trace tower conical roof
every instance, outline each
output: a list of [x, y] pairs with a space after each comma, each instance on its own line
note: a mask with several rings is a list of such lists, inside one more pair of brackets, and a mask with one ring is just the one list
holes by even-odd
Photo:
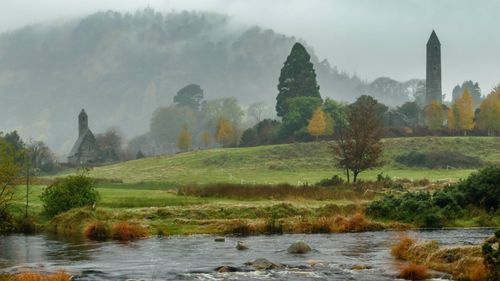
[[436, 44], [440, 45], [440, 42], [437, 36], [437, 35], [434, 30], [433, 30], [431, 34], [427, 43], [427, 45], [434, 44], [438, 43]]

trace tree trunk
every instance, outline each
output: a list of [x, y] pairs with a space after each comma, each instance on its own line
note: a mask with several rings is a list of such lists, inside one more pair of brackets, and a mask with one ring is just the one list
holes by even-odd
[[353, 172], [353, 183], [356, 183], [357, 182], [357, 178], [358, 172]]
[[347, 183], [350, 183], [350, 176], [349, 169], [346, 169]]

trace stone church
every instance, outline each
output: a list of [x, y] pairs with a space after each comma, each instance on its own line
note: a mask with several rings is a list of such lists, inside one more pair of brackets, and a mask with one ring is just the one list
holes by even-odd
[[95, 137], [91, 131], [88, 126], [88, 117], [84, 109], [82, 109], [78, 117], [79, 136], [72, 149], [68, 157], [68, 163], [75, 165], [81, 165], [92, 164], [100, 162], [100, 151], [96, 141]]

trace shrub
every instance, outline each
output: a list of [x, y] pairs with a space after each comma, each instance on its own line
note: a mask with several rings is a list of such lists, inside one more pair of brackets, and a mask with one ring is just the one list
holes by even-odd
[[345, 182], [343, 178], [338, 175], [335, 175], [331, 177], [333, 178], [328, 179], [324, 179], [320, 180], [317, 185], [320, 186], [325, 187], [341, 185]]
[[44, 213], [51, 217], [74, 208], [79, 207], [88, 206], [96, 203], [99, 198], [99, 194], [94, 187], [94, 181], [89, 177], [81, 175], [69, 176], [64, 178], [56, 179], [53, 184], [49, 185], [43, 192], [40, 197], [43, 203]]
[[420, 152], [412, 151], [408, 153], [400, 155], [395, 158], [395, 161], [404, 165], [412, 167], [422, 167], [434, 169], [439, 168], [445, 168], [449, 167], [460, 168], [475, 168], [483, 166], [484, 162], [479, 158], [465, 155], [460, 152], [456, 151], [436, 151]]
[[111, 230], [111, 237], [116, 240], [123, 241], [129, 241], [136, 240], [138, 239], [147, 237], [149, 233], [147, 229], [141, 226], [133, 224], [129, 224], [128, 222], [121, 222], [114, 225], [113, 226]]
[[91, 223], [85, 228], [84, 235], [89, 239], [99, 241], [103, 241], [109, 238], [110, 234], [110, 232], [108, 228], [103, 222], [99, 221], [95, 221]]
[[439, 209], [433, 205], [431, 193], [426, 192], [407, 192], [401, 196], [387, 195], [380, 199], [372, 202], [364, 209], [367, 215], [377, 218], [383, 218], [412, 223], [422, 227], [440, 227], [444, 219]]
[[467, 179], [459, 183], [456, 187], [463, 195], [465, 203], [480, 207], [488, 211], [494, 211], [500, 207], [500, 167], [491, 166], [483, 169], [476, 173], [471, 174]]
[[423, 280], [427, 279], [428, 274], [427, 271], [427, 267], [423, 265], [419, 265], [415, 263], [411, 263], [411, 264], [404, 266], [401, 270], [399, 277], [408, 280]]
[[[423, 227], [441, 227], [446, 219], [453, 219], [458, 217], [463, 214], [466, 207], [479, 208], [487, 212], [493, 213], [500, 208], [500, 167], [487, 167], [476, 173], [471, 174], [466, 180], [462, 181], [455, 185], [446, 187], [433, 193], [421, 192], [408, 192], [400, 196], [389, 194], [371, 203], [365, 208], [365, 212], [372, 217], [390, 219], [412, 223], [416, 224]], [[488, 220], [485, 225], [492, 225]]]

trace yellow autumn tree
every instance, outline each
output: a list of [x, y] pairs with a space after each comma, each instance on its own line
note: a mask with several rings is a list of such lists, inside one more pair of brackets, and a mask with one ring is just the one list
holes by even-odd
[[236, 144], [236, 132], [234, 126], [226, 119], [222, 117], [218, 120], [217, 124], [215, 138], [218, 143], [220, 143], [223, 147], [227, 147]]
[[455, 115], [454, 111], [453, 106], [449, 108], [447, 112], [447, 125], [449, 129], [453, 130], [457, 129], [456, 124]]
[[474, 104], [473, 99], [468, 90], [469, 89], [465, 89], [463, 94], [455, 100], [448, 112], [448, 126], [450, 129], [463, 130], [465, 135], [468, 130], [473, 129], [474, 125]]
[[201, 135], [201, 143], [203, 144], [204, 148], [207, 148], [210, 143], [210, 132], [209, 134], [208, 130], [204, 130]]
[[315, 137], [317, 142], [319, 136], [324, 135], [326, 131], [327, 127], [327, 121], [326, 116], [322, 109], [321, 108], [317, 108], [313, 114], [312, 118], [309, 121], [307, 129], [310, 135]]
[[188, 129], [187, 124], [184, 124], [184, 125], [179, 136], [177, 140], [177, 147], [182, 151], [187, 151], [190, 149], [192, 141], [192, 136]]
[[434, 101], [425, 107], [426, 119], [427, 127], [431, 130], [437, 130], [441, 128], [443, 124], [444, 120], [444, 114], [442, 105], [438, 101]]
[[494, 135], [494, 131], [500, 131], [500, 87], [497, 88], [486, 97], [481, 104], [479, 113], [478, 118], [478, 128], [483, 130], [487, 130], [489, 135]]

